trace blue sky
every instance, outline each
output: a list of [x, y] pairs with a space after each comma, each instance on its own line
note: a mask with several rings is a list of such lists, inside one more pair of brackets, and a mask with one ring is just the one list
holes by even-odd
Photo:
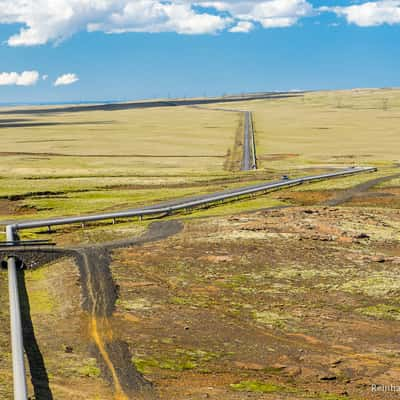
[[[325, 89], [400, 86], [400, 54], [399, 50], [400, 26], [400, 1], [385, 0], [372, 3], [360, 2], [353, 5], [340, 1], [270, 0], [263, 1], [229, 0], [222, 10], [214, 1], [185, 5], [184, 14], [181, 9], [166, 17], [159, 11], [139, 24], [136, 10], [126, 12], [111, 20], [110, 15], [117, 12], [114, 8], [102, 9], [94, 19], [92, 11], [77, 9], [77, 0], [52, 0], [71, 6], [66, 24], [56, 10], [50, 11], [45, 6], [51, 0], [37, 0], [44, 8], [43, 21], [24, 7], [22, 0], [13, 0], [7, 11], [0, 11], [0, 87], [0, 103], [85, 101], [94, 100], [125, 100], [160, 97], [207, 96], [256, 91], [303, 89]], [[49, 22], [43, 31], [38, 31], [35, 24], [42, 27], [44, 20]], [[22, 75], [23, 71], [37, 71], [37, 75]], [[142, 0], [146, 7], [157, 0]], [[248, 8], [251, 2], [259, 8]], [[242, 32], [230, 32], [238, 27]], [[110, 30], [122, 32], [109, 34]], [[21, 27], [26, 33], [20, 34]]]

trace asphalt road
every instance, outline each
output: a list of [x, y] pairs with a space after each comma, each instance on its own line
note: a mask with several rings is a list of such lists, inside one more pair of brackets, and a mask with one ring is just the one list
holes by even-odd
[[252, 121], [252, 112], [244, 110], [236, 109], [222, 108], [220, 107], [216, 108], [204, 107], [197, 105], [192, 105], [192, 108], [204, 109], [209, 110], [229, 112], [239, 113], [243, 113], [244, 117], [244, 123], [243, 152], [241, 164], [241, 171], [247, 171], [257, 169], [256, 154], [255, 141], [254, 137], [254, 133]]
[[249, 113], [245, 111], [244, 116], [244, 132], [243, 151], [242, 166], [241, 170], [247, 171], [251, 169], [251, 160], [250, 162], [251, 156], [250, 150], [249, 119]]
[[253, 127], [251, 119], [252, 119], [252, 113], [248, 111], [244, 111], [244, 133], [243, 152], [242, 165], [241, 170], [246, 171], [252, 170], [257, 168], [256, 162], [254, 140], [254, 134]]

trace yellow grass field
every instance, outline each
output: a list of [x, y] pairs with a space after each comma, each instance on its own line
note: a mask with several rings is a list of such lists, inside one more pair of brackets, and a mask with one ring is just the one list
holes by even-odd
[[350, 90], [352, 91], [312, 92], [298, 97], [276, 100], [260, 100], [233, 104], [230, 108], [245, 109], [253, 112], [257, 146], [257, 153], [261, 167], [272, 168], [287, 168], [322, 165], [389, 165], [399, 161], [400, 135], [399, 127], [400, 117], [400, 90]]
[[[0, 151], [3, 156], [0, 165], [0, 175], [12, 173], [16, 176], [71, 175], [137, 175], [141, 173], [149, 175], [164, 175], [189, 172], [194, 171], [198, 173], [221, 170], [228, 151], [234, 144], [235, 133], [240, 119], [240, 114], [203, 110], [185, 107], [173, 108], [140, 109], [117, 111], [96, 111], [75, 113], [32, 115], [20, 116], [21, 124], [38, 124], [37, 126], [15, 127], [7, 127], [6, 120], [11, 117], [7, 115], [0, 116]], [[10, 171], [8, 160], [13, 163]], [[10, 154], [5, 158], [5, 153], [16, 153]]]
[[225, 165], [238, 145], [236, 140], [242, 131], [242, 114], [186, 107], [166, 107], [147, 109], [134, 109], [118, 111], [89, 111], [74, 113], [29, 113], [22, 115], [0, 114], [0, 220], [36, 218], [128, 208], [134, 206], [157, 202], [172, 198], [193, 195], [223, 188], [219, 182], [238, 178], [238, 174], [232, 174]]
[[[74, 113], [33, 113], [24, 115], [0, 114], [0, 221], [58, 216], [128, 208], [184, 196], [190, 196], [261, 180], [270, 180], [284, 173], [294, 176], [308, 174], [307, 168], [342, 167], [355, 164], [379, 166], [381, 174], [389, 173], [399, 161], [400, 136], [398, 125], [400, 118], [400, 90], [355, 90], [338, 92], [314, 92], [287, 98], [228, 103], [199, 108], [189, 107], [173, 107], [104, 111], [86, 111]], [[240, 159], [242, 149], [236, 139], [242, 138], [242, 114], [210, 109], [217, 107], [253, 111], [259, 172], [231, 172], [226, 166], [234, 153]], [[370, 179], [368, 175], [348, 179], [350, 185]]]

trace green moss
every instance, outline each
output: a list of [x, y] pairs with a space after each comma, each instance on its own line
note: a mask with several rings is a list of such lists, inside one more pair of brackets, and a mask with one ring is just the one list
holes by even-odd
[[153, 369], [165, 369], [174, 371], [179, 372], [196, 368], [198, 366], [195, 362], [188, 359], [174, 359], [164, 358], [158, 360], [154, 358], [137, 358], [133, 359], [133, 363], [138, 371], [144, 374], [151, 373]]
[[158, 361], [154, 359], [150, 358], [145, 359], [143, 358], [133, 358], [132, 361], [134, 365], [137, 370], [138, 371], [143, 374], [149, 373], [151, 372], [153, 368], [157, 368], [159, 365]]
[[171, 297], [169, 300], [169, 301], [171, 304], [180, 305], [184, 305], [191, 304], [190, 299], [181, 297]]
[[271, 383], [262, 382], [254, 380], [255, 381], [243, 381], [239, 383], [230, 385], [230, 388], [236, 391], [256, 392], [263, 393], [287, 392], [289, 390], [283, 386], [276, 385]]
[[101, 373], [101, 372], [97, 365], [96, 360], [97, 359], [91, 358], [86, 360], [86, 364], [80, 368], [79, 369], [78, 371], [80, 375], [88, 377], [99, 377]]
[[196, 368], [197, 364], [194, 362], [190, 360], [183, 360], [181, 359], [177, 360], [171, 359], [167, 359], [162, 361], [159, 363], [159, 368], [164, 369], [166, 369], [179, 372]]
[[48, 268], [42, 267], [37, 269], [25, 271], [25, 278], [27, 283], [27, 287], [29, 296], [29, 301], [32, 314], [51, 314], [56, 308], [58, 304], [56, 300], [53, 296], [47, 282], [48, 278]]
[[180, 372], [200, 367], [206, 363], [220, 356], [218, 353], [210, 352], [199, 349], [182, 349], [180, 348], [165, 356], [142, 358], [133, 358], [132, 361], [138, 371], [145, 374], [150, 373], [155, 369], [165, 369]]
[[254, 311], [252, 314], [254, 319], [258, 322], [267, 325], [271, 327], [283, 329], [286, 327], [286, 323], [290, 318], [291, 317], [287, 314], [279, 314], [275, 312], [267, 311]]
[[334, 190], [347, 189], [354, 186], [383, 175], [387, 174], [386, 169], [384, 172], [380, 171], [372, 173], [368, 173], [339, 178], [322, 181], [317, 182], [313, 183], [309, 183], [294, 188], [293, 191], [323, 190]]
[[380, 298], [381, 297], [389, 297], [395, 293], [400, 289], [400, 284], [398, 280], [398, 274], [394, 271], [382, 271], [378, 272], [373, 272], [364, 277], [358, 279], [354, 279], [347, 282], [340, 287], [344, 291], [352, 293], [361, 293], [368, 296]]
[[364, 315], [377, 318], [377, 319], [400, 320], [400, 307], [383, 304], [376, 304], [378, 305], [359, 308], [355, 310]]
[[25, 274], [27, 280], [34, 281], [41, 281], [45, 279], [47, 275], [47, 270], [44, 268], [37, 268], [39, 269], [34, 269], [26, 271]]
[[46, 289], [36, 289], [29, 292], [29, 299], [31, 310], [33, 314], [51, 314], [55, 308], [55, 304], [52, 298]]
[[273, 383], [255, 380], [249, 380], [247, 381], [242, 381], [236, 384], [231, 384], [230, 388], [236, 391], [246, 392], [263, 393], [278, 393], [287, 394], [296, 393], [302, 398], [310, 398], [322, 400], [347, 400], [350, 398], [330, 393], [318, 393], [314, 395], [310, 395], [308, 392], [304, 392], [294, 387], [290, 387], [282, 385], [278, 385]]

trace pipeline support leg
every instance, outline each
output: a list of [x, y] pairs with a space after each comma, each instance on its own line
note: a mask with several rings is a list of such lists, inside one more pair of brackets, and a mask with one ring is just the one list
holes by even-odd
[[[18, 290], [17, 271], [16, 261], [15, 257], [10, 257], [8, 260], [8, 275], [9, 291], [10, 313], [11, 335], [12, 358], [13, 370], [14, 396], [14, 400], [28, 400], [27, 392], [26, 377], [24, 361], [24, 353], [21, 316], [19, 296]], [[7, 240], [11, 242], [15, 241], [15, 234], [12, 227], [7, 226]]]

